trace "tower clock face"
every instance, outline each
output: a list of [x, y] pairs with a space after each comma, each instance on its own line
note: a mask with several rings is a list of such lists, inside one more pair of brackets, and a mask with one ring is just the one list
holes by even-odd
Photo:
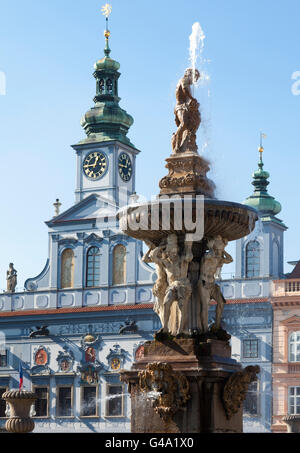
[[118, 161], [119, 174], [123, 181], [127, 182], [131, 179], [132, 173], [132, 163], [130, 158], [127, 153], [121, 153]]
[[97, 152], [92, 152], [88, 154], [84, 160], [83, 165], [83, 170], [85, 175], [90, 179], [94, 180], [99, 179], [103, 176], [107, 169], [108, 163], [106, 155], [102, 152], [96, 151]]

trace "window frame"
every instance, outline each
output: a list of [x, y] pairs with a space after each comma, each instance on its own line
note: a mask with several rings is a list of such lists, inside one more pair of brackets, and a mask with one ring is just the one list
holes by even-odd
[[[291, 410], [291, 403], [290, 401], [291, 397], [290, 393], [291, 389], [298, 389], [300, 390], [300, 386], [288, 386], [288, 415], [300, 415], [300, 404], [299, 407], [299, 413], [297, 413], [297, 411], [292, 413]], [[299, 395], [297, 395], [297, 390], [296, 391], [294, 397], [294, 408], [297, 408], [296, 400], [297, 396], [298, 396], [300, 400], [300, 392], [299, 390]]]
[[1, 354], [1, 349], [0, 352], [0, 369], [4, 369], [9, 367], [9, 351], [6, 346], [3, 350], [4, 352], [5, 350], [6, 364], [7, 365], [1, 365], [1, 357], [5, 355], [3, 354]]
[[[261, 413], [261, 409], [260, 392], [260, 382], [257, 378], [257, 380], [250, 383], [248, 389], [247, 394], [246, 392], [246, 397], [243, 403], [243, 414], [248, 417], [260, 417]], [[255, 394], [253, 397], [255, 396], [256, 397], [256, 401], [257, 409], [256, 413], [246, 412], [245, 408], [245, 404], [247, 396], [249, 396], [250, 393]], [[250, 389], [250, 391], [249, 392], [249, 387], [254, 384], [256, 384], [256, 390], [255, 392]]]
[[[1, 386], [0, 384], [0, 390], [2, 389], [4, 390], [3, 394], [4, 392], [9, 390], [9, 386]], [[0, 420], [3, 420], [8, 418], [6, 415], [3, 417], [0, 416]], [[4, 401], [5, 405], [5, 410], [6, 412], [6, 407], [7, 403], [5, 402]]]
[[[36, 388], [47, 388], [47, 415], [45, 416], [40, 416], [34, 415], [33, 418], [40, 419], [50, 418], [50, 386], [49, 384], [41, 385], [37, 384], [33, 384], [32, 389], [33, 392], [37, 391], [36, 390]], [[34, 402], [34, 408], [36, 412], [35, 404]]]
[[[242, 359], [250, 360], [255, 359], [259, 359], [260, 355], [259, 351], [260, 345], [260, 340], [257, 338], [246, 338], [241, 340], [241, 355]], [[245, 349], [244, 347], [246, 342], [256, 342], [257, 346], [257, 355], [255, 356], [251, 355], [249, 356], [245, 355]], [[251, 350], [251, 345], [250, 348]]]
[[[80, 388], [80, 413], [79, 417], [82, 418], [86, 419], [95, 418], [99, 418], [100, 414], [99, 407], [99, 401], [98, 403], [99, 397], [99, 385], [81, 385]], [[84, 391], [85, 388], [95, 388], [96, 390], [96, 414], [94, 415], [82, 415], [82, 406]]]
[[[105, 418], [114, 418], [112, 419], [120, 418], [124, 418], [125, 416], [124, 412], [125, 406], [124, 396], [125, 390], [125, 385], [121, 383], [107, 383], [106, 386], [106, 395], [107, 400], [105, 406]], [[121, 410], [121, 415], [110, 415], [108, 414], [109, 406], [109, 400], [107, 397], [111, 396], [110, 395], [109, 390], [110, 387], [121, 387], [122, 389], [122, 394], [120, 395], [121, 399], [121, 405], [122, 403]]]
[[[261, 277], [261, 249], [261, 245], [257, 239], [255, 239], [248, 242], [245, 247], [245, 278], [257, 278]], [[251, 246], [253, 244], [257, 244], [258, 248], [257, 253], [258, 254], [251, 257], [248, 256], [249, 248], [250, 244]], [[248, 263], [249, 258], [255, 259], [255, 257], [258, 261], [257, 270], [256, 268], [256, 264], [251, 265], [252, 268], [253, 266], [253, 275], [249, 275], [250, 270], [249, 272], [248, 266], [249, 268], [249, 261]], [[255, 250], [251, 250], [249, 251], [256, 252], [256, 250]], [[255, 268], [257, 271], [257, 273], [255, 273]]]
[[[74, 384], [58, 384], [56, 387], [56, 409], [55, 407], [56, 418], [61, 418], [66, 419], [71, 418], [75, 418], [74, 396]], [[61, 415], [57, 412], [59, 412], [59, 389], [62, 388], [71, 388], [71, 406], [72, 414], [70, 415]]]
[[[297, 335], [298, 333], [300, 336], [300, 331], [298, 330], [296, 331], [290, 332], [290, 334], [288, 336], [288, 362], [291, 363], [299, 363], [300, 361], [300, 351], [299, 354], [299, 360], [297, 360], [297, 352], [294, 352], [294, 353], [296, 360], [291, 360], [291, 339], [293, 335]], [[297, 344], [300, 344], [300, 339], [298, 342], [297, 340], [294, 342], [293, 343], [295, 347], [295, 351], [297, 348], [296, 349]]]
[[[85, 281], [85, 288], [91, 289], [92, 288], [96, 288], [100, 286], [100, 257], [101, 255], [99, 246], [93, 245], [89, 247], [86, 252], [86, 262]], [[99, 283], [95, 284], [95, 274], [96, 276], [95, 269], [95, 258], [93, 261], [93, 285], [88, 285], [88, 281], [89, 263], [89, 252], [93, 249], [98, 249], [98, 254], [92, 256], [98, 256], [99, 258], [99, 271], [97, 279]]]

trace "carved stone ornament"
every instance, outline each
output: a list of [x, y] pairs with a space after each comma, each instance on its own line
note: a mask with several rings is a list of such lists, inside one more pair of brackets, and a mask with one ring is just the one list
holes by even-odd
[[64, 373], [68, 373], [72, 371], [74, 363], [74, 355], [72, 351], [66, 348], [65, 349], [64, 351], [59, 351], [59, 353], [56, 359], [58, 363], [58, 372]]
[[247, 366], [244, 370], [234, 373], [228, 380], [225, 385], [223, 392], [223, 403], [226, 414], [228, 421], [235, 414], [238, 412], [242, 404], [245, 399], [249, 384], [257, 380], [257, 375], [260, 371], [260, 366]]
[[81, 384], [88, 384], [90, 385], [97, 384], [99, 380], [99, 373], [103, 368], [104, 370], [104, 366], [101, 362], [98, 362], [94, 363], [87, 363], [77, 367], [77, 372], [80, 372], [81, 380]]
[[94, 334], [90, 333], [91, 329], [91, 326], [89, 326], [89, 333], [83, 335], [81, 339], [81, 348], [84, 352], [84, 355], [86, 355], [86, 351], [88, 351], [88, 354], [92, 352], [92, 349], [96, 351], [100, 351], [102, 349], [103, 345], [103, 341], [101, 336], [99, 335], [95, 336]]
[[166, 421], [170, 420], [177, 411], [183, 408], [190, 397], [189, 392], [189, 384], [186, 377], [178, 372], [174, 372], [172, 366], [167, 363], [155, 362], [146, 365], [146, 370], [139, 372], [139, 387], [141, 391], [147, 393], [149, 398], [152, 400], [152, 405], [157, 413]]

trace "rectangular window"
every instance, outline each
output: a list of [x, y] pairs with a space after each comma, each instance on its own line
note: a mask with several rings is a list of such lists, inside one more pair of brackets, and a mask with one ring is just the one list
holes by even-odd
[[48, 417], [48, 387], [35, 387], [34, 391], [36, 392], [37, 398], [35, 402], [35, 416], [38, 417]]
[[57, 392], [58, 392], [57, 403], [57, 415], [60, 416], [66, 417], [71, 416], [73, 416], [72, 393], [72, 387], [58, 387]]
[[289, 387], [289, 414], [292, 415], [299, 415], [300, 413], [300, 387]]
[[96, 386], [91, 386], [89, 387], [82, 387], [81, 392], [81, 415], [82, 417], [86, 417], [97, 416], [97, 395]]
[[0, 367], [7, 367], [7, 350], [0, 350]]
[[258, 415], [259, 413], [259, 395], [258, 382], [256, 381], [249, 384], [247, 395], [246, 393], [246, 398], [244, 402], [243, 409], [245, 414], [254, 415]]
[[6, 410], [6, 403], [3, 399], [2, 401], [2, 395], [8, 390], [5, 388], [1, 387], [0, 390], [0, 416], [1, 418], [5, 418], [6, 416], [5, 412]]
[[111, 417], [119, 417], [123, 416], [123, 386], [121, 385], [108, 385], [107, 390], [107, 399], [106, 412], [106, 416]]
[[242, 352], [243, 358], [257, 358], [258, 356], [258, 340], [256, 339], [253, 339], [249, 340], [243, 340], [242, 344], [243, 350]]

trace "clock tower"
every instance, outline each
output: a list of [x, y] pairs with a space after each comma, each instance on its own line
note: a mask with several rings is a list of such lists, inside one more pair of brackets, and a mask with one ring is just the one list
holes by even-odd
[[118, 85], [120, 64], [110, 57], [109, 39], [110, 33], [107, 27], [104, 33], [105, 41], [104, 57], [96, 62], [94, 66], [94, 76], [96, 80], [96, 95], [93, 100], [95, 104], [80, 120], [87, 137], [72, 147], [77, 153], [77, 168], [75, 198], [77, 203], [92, 194], [96, 193], [115, 205], [120, 206], [126, 203], [128, 196], [135, 192], [135, 162], [136, 156], [139, 152], [129, 140], [127, 133], [133, 122], [133, 117], [119, 106]]

